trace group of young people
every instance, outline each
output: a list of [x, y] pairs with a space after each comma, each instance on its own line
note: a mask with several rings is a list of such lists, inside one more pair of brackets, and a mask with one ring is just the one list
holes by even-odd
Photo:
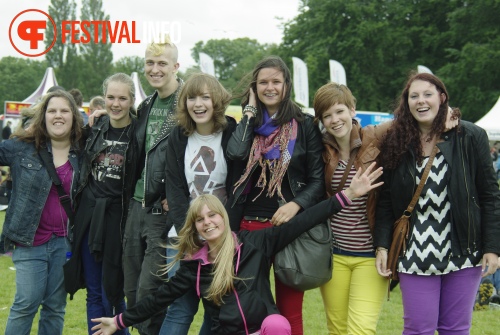
[[[74, 101], [62, 90], [45, 95], [28, 133], [0, 143], [0, 164], [11, 166], [13, 183], [12, 201], [4, 225], [4, 234], [14, 245], [17, 291], [7, 324], [6, 334], [29, 334], [33, 318], [41, 304], [39, 334], [62, 334], [66, 296], [62, 267], [76, 267], [65, 280], [87, 289], [88, 334], [127, 334], [129, 325], [136, 327], [141, 335], [187, 334], [201, 299], [205, 312], [200, 334], [303, 334], [302, 305], [304, 292], [292, 288], [275, 278], [275, 300], [271, 292], [269, 274], [275, 254], [304, 232], [327, 220], [332, 230], [333, 278], [321, 288], [329, 334], [374, 334], [391, 273], [387, 267], [387, 253], [391, 243], [393, 223], [406, 209], [420, 180], [425, 164], [436, 145], [438, 151], [411, 219], [410, 232], [406, 238], [407, 252], [397, 260], [404, 307], [404, 334], [469, 333], [475, 296], [481, 277], [495, 272], [500, 252], [500, 193], [492, 165], [485, 131], [459, 118], [458, 108], [450, 112], [448, 92], [439, 78], [430, 74], [413, 74], [403, 90], [392, 122], [362, 128], [355, 119], [356, 100], [347, 86], [328, 82], [314, 96], [314, 117], [303, 112], [292, 99], [291, 72], [280, 57], [268, 57], [256, 64], [242, 98], [243, 116], [239, 123], [224, 113], [232, 97], [212, 75], [194, 74], [184, 82], [175, 75], [179, 66], [175, 44], [149, 44], [145, 54], [145, 75], [155, 92], [134, 111], [134, 86], [129, 76], [119, 73], [108, 77], [102, 86], [106, 109], [93, 112], [85, 129]], [[38, 152], [49, 151], [66, 194], [61, 196]], [[76, 214], [70, 223], [62, 201], [70, 197]], [[71, 259], [66, 263], [66, 252], [72, 250]], [[67, 239], [72, 230], [72, 243]]]

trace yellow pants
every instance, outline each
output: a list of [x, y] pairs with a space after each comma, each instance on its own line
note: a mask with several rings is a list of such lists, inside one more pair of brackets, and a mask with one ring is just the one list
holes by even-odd
[[347, 256], [334, 254], [333, 261], [333, 270], [332, 279], [320, 288], [325, 308], [328, 330], [328, 334], [343, 335], [356, 335], [375, 334], [378, 320], [382, 305], [385, 299], [388, 286], [388, 280], [378, 275], [375, 266], [375, 258]]

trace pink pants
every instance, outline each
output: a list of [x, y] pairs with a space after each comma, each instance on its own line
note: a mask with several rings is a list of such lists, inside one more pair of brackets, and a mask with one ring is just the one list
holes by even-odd
[[291, 329], [290, 324], [286, 318], [279, 314], [271, 314], [265, 318], [262, 324], [260, 332], [256, 334], [265, 335], [291, 335]]

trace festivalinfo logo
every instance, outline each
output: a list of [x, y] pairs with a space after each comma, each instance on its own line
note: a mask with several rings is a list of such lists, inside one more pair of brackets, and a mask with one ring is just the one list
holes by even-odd
[[[179, 22], [175, 21], [170, 22], [166, 21], [157, 22], [145, 21], [139, 26], [136, 21], [92, 21], [64, 20], [58, 27], [50, 15], [40, 9], [27, 9], [16, 15], [12, 20], [9, 27], [9, 39], [15, 50], [26, 57], [39, 57], [50, 51], [56, 42], [57, 38], [61, 38], [61, 43], [66, 44], [109, 43], [114, 44], [121, 43], [132, 44], [156, 42], [161, 44], [167, 34], [173, 43], [179, 43], [181, 38], [181, 26]], [[53, 31], [51, 44], [47, 47], [44, 41], [48, 31]], [[142, 35], [139, 29], [142, 28]]]

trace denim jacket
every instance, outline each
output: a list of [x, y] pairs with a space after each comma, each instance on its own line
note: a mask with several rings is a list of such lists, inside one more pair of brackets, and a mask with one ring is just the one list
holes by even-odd
[[[13, 184], [12, 195], [6, 215], [3, 230], [7, 242], [6, 247], [12, 247], [12, 243], [16, 243], [23, 246], [32, 246], [35, 234], [39, 224], [42, 213], [52, 185], [52, 181], [41, 159], [36, 150], [34, 143], [28, 143], [14, 139], [10, 139], [0, 143], [0, 165], [10, 167]], [[70, 148], [69, 159], [73, 169], [73, 176], [70, 195], [72, 200], [76, 193], [78, 176], [80, 167], [80, 157], [74, 148]], [[51, 153], [50, 141], [47, 145], [48, 151]]]

